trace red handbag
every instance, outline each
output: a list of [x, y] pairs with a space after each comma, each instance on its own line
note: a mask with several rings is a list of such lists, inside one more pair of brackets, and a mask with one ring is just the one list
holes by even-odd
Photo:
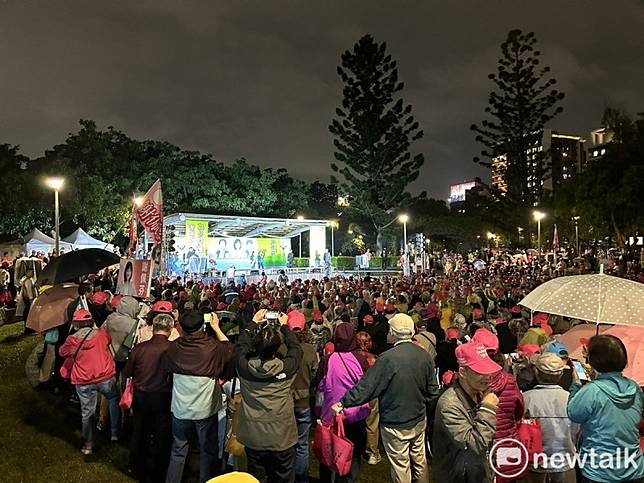
[[517, 439], [524, 445], [528, 453], [530, 460], [536, 454], [543, 453], [543, 437], [541, 425], [538, 419], [524, 419], [520, 421], [518, 428], [518, 435]]
[[313, 444], [313, 450], [315, 455], [319, 462], [340, 476], [345, 476], [350, 473], [352, 464], [354, 444], [345, 437], [343, 421], [343, 415], [335, 416], [334, 424], [330, 425], [321, 422], [316, 429]]
[[131, 409], [133, 400], [133, 385], [132, 380], [130, 377], [127, 381], [125, 389], [121, 397], [119, 404], [120, 408], [124, 410], [128, 410]]

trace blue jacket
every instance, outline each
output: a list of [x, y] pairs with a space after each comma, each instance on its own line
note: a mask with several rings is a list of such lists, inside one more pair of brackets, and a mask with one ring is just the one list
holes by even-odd
[[[644, 477], [644, 458], [641, 452], [639, 440], [639, 424], [643, 414], [644, 398], [641, 388], [633, 381], [618, 373], [602, 373], [592, 382], [583, 387], [579, 384], [573, 384], [570, 389], [570, 396], [568, 402], [568, 415], [570, 420], [581, 425], [581, 438], [578, 445], [580, 462], [586, 454], [587, 459], [582, 469], [582, 473], [587, 479], [608, 483], [635, 480]], [[606, 454], [612, 455], [614, 459], [613, 468], [600, 468], [602, 459], [608, 458]], [[636, 454], [628, 463], [625, 454], [626, 449], [630, 455]], [[591, 466], [591, 453], [595, 454], [596, 464]]]

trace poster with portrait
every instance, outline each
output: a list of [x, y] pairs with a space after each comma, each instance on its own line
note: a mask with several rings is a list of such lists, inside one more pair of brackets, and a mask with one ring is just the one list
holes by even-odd
[[262, 270], [266, 268], [281, 267], [286, 266], [286, 258], [290, 245], [290, 239], [247, 238], [243, 237], [213, 237], [208, 239], [208, 257], [215, 262], [218, 270], [225, 270], [232, 265], [237, 269]]
[[149, 295], [152, 276], [152, 260], [139, 260], [122, 258], [120, 262], [117, 284], [116, 293], [125, 296], [131, 296], [141, 298], [147, 298]]

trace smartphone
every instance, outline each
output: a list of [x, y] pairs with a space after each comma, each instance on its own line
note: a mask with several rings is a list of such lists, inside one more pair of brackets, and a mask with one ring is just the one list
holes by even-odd
[[588, 381], [589, 379], [584, 368], [582, 363], [580, 361], [574, 360], [572, 361], [574, 369], [576, 372], [578, 376], [581, 381]]
[[279, 318], [280, 312], [276, 311], [267, 311], [264, 316], [266, 320], [276, 320]]

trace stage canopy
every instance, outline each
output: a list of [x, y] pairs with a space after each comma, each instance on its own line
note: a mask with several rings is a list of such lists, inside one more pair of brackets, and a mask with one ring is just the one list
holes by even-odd
[[[328, 220], [291, 219], [233, 216], [189, 213], [175, 213], [164, 218], [165, 228], [173, 224], [177, 251], [183, 259], [192, 257], [193, 252], [201, 258], [215, 261], [217, 268], [222, 269], [233, 264], [238, 269], [256, 269], [285, 266], [291, 244], [289, 239], [296, 237], [305, 232], [309, 231], [309, 266], [321, 266], [326, 245], [326, 228], [329, 224]], [[152, 243], [146, 233], [146, 243]]]
[[165, 217], [164, 225], [175, 225], [177, 236], [184, 236], [186, 232], [186, 220], [208, 221], [208, 236], [217, 237], [273, 238], [291, 238], [311, 229], [311, 227], [321, 227], [326, 228], [330, 223], [325, 220], [262, 218], [185, 213], [178, 213]]

